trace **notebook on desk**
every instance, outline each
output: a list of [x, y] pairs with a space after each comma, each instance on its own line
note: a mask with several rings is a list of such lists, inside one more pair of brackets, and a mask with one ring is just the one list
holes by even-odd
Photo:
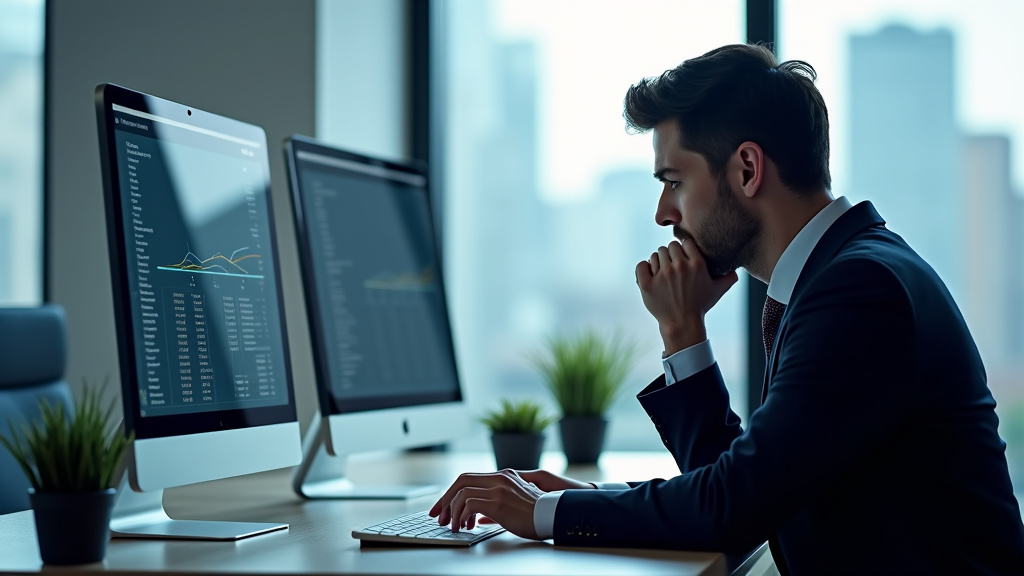
[[427, 512], [417, 512], [395, 518], [352, 532], [352, 537], [360, 540], [362, 544], [382, 543], [416, 545], [469, 546], [502, 533], [505, 529], [496, 524], [476, 525], [473, 529], [454, 532], [447, 526], [439, 526], [436, 518], [429, 516]]

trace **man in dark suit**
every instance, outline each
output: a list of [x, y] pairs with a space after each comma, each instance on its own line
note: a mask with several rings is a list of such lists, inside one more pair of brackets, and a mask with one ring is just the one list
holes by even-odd
[[[781, 573], [1024, 573], [1024, 528], [1010, 481], [993, 401], [979, 354], [958, 308], [937, 274], [881, 218], [868, 201], [855, 206], [830, 194], [827, 112], [809, 65], [798, 60], [778, 64], [770, 51], [758, 46], [737, 45], [720, 48], [629, 88], [624, 114], [631, 129], [653, 132], [656, 178], [664, 184], [655, 215], [659, 224], [673, 227], [677, 240], [660, 249], [634, 271], [643, 301], [658, 323], [665, 347], [665, 374], [637, 395], [678, 464], [680, 476], [621, 485], [589, 485], [542, 471], [463, 474], [430, 511], [455, 530], [475, 525], [477, 513], [525, 538], [552, 539], [559, 545], [672, 548], [743, 553], [768, 540]], [[736, 281], [739, 266], [769, 285], [763, 320], [767, 364], [762, 401], [744, 431], [733, 411], [705, 332], [704, 315]]]

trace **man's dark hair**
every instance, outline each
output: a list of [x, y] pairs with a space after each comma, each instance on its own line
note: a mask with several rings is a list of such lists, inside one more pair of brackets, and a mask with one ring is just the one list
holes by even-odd
[[677, 119], [681, 131], [681, 147], [701, 154], [706, 160], [713, 175], [720, 178], [724, 173], [727, 160], [743, 141], [756, 142], [778, 168], [782, 182], [795, 191], [808, 193], [823, 188], [830, 189], [828, 120], [826, 106], [814, 83], [817, 74], [807, 62], [793, 60], [778, 64], [774, 54], [764, 45], [727, 45], [685, 62], [657, 77], [644, 79], [629, 88], [624, 101], [624, 114], [629, 130], [645, 133], [667, 119]]

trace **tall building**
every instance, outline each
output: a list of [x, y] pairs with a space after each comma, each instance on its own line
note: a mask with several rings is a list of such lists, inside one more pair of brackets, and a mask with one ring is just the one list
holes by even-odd
[[[591, 199], [555, 206], [540, 196], [539, 46], [532, 40], [496, 41], [481, 34], [472, 47], [462, 39], [453, 39], [451, 50], [468, 50], [451, 72], [461, 104], [452, 104], [447, 115], [458, 124], [450, 133], [451, 157], [462, 169], [448, 171], [445, 177], [458, 179], [446, 189], [450, 225], [445, 241], [446, 254], [453, 255], [447, 266], [454, 299], [456, 338], [461, 341], [460, 371], [466, 379], [471, 407], [480, 398], [491, 404], [502, 397], [539, 399], [555, 409], [539, 371], [530, 363], [530, 354], [542, 351], [549, 334], [591, 326], [599, 328], [621, 327], [624, 332], [657, 336], [656, 324], [643, 307], [633, 274], [635, 263], [672, 237], [655, 225], [653, 217], [658, 186], [647, 170], [607, 174]], [[661, 443], [639, 405], [625, 401], [616, 413], [615, 448], [653, 448]], [[475, 21], [474, 35], [490, 21], [484, 2], [460, 15], [459, 30]], [[650, 192], [650, 203], [637, 202], [642, 187]]]
[[1024, 300], [1022, 296], [1024, 292], [1024, 199], [1018, 191], [1012, 191], [1008, 212], [1011, 222], [1004, 241], [1012, 248], [1008, 261], [1003, 264], [1007, 278], [1009, 300], [1006, 309], [1008, 321], [1008, 333], [1007, 337], [1009, 345], [1008, 353], [1014, 366], [1018, 368], [1024, 365]]
[[[485, 243], [492, 244], [495, 254], [504, 254], [508, 257], [485, 259], [482, 281], [488, 294], [497, 297], [497, 301], [514, 306], [517, 296], [541, 289], [537, 258], [544, 253], [546, 224], [543, 219], [545, 211], [538, 192], [537, 65], [536, 46], [530, 41], [499, 43], [494, 48], [494, 79], [497, 89], [498, 121], [477, 150], [476, 163], [483, 167], [484, 178], [479, 184], [478, 192], [482, 195], [482, 218], [487, 224]], [[501, 318], [501, 325], [508, 325], [509, 318]]]
[[449, 123], [446, 180], [446, 222], [458, 222], [445, 230], [446, 269], [461, 373], [471, 393], [467, 395], [472, 405], [482, 411], [485, 406], [475, 404], [476, 398], [492, 403], [499, 397], [545, 396], [540, 375], [528, 362], [527, 349], [541, 345], [547, 332], [557, 324], [556, 311], [547, 284], [549, 277], [546, 209], [538, 191], [538, 48], [532, 40], [495, 41], [491, 3], [471, 2], [450, 13], [452, 29], [465, 30], [467, 35], [452, 35], [448, 48], [457, 58], [458, 65], [452, 66], [447, 115]]
[[1021, 231], [1019, 212], [1021, 201], [1012, 191], [1010, 180], [1010, 140], [1004, 135], [979, 135], [964, 137], [963, 192], [965, 198], [962, 222], [956, 235], [968, 256], [964, 261], [963, 285], [964, 296], [960, 303], [987, 367], [991, 370], [1006, 366], [1019, 352], [1021, 345], [1021, 309], [1024, 303], [1018, 302], [1021, 292], [1020, 271], [1024, 264], [1024, 235]]
[[12, 247], [13, 249], [13, 242], [10, 213], [0, 204], [0, 305], [10, 301], [13, 296], [13, 281], [14, 273]]
[[899, 234], [933, 266], [957, 298], [962, 292], [960, 274], [964, 257], [963, 240], [956, 231], [962, 227], [962, 204], [960, 191], [961, 139], [955, 116], [954, 37], [946, 28], [923, 33], [900, 25], [890, 25], [875, 33], [853, 36], [850, 40], [849, 108], [851, 116], [851, 191], [857, 197], [871, 199], [892, 230]]
[[496, 41], [494, 6], [491, 2], [464, 1], [445, 12], [445, 26], [460, 33], [445, 36], [445, 50], [452, 65], [447, 67], [444, 211], [445, 215], [444, 263], [460, 371], [471, 408], [482, 413], [503, 396], [521, 397], [531, 395], [543, 398], [542, 379], [527, 363], [525, 347], [543, 342], [544, 322], [555, 322], [544, 286], [546, 224], [538, 191], [537, 154], [538, 136], [537, 85], [538, 67], [536, 47], [531, 40]]
[[498, 373], [493, 374], [502, 394], [523, 394], [522, 385], [538, 386], [540, 380], [525, 360], [524, 349], [542, 342], [545, 334], [557, 324], [548, 286], [550, 271], [548, 264], [547, 213], [538, 191], [538, 161], [537, 48], [531, 40], [496, 43], [493, 47], [493, 80], [496, 88], [496, 121], [475, 152], [475, 163], [481, 167], [482, 178], [476, 190], [480, 212], [476, 217], [483, 225], [477, 240], [485, 249], [476, 265], [475, 283], [488, 303], [476, 320], [486, 327], [479, 331], [486, 356]]

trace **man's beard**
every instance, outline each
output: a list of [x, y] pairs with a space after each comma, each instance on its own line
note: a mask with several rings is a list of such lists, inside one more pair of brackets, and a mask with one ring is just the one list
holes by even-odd
[[685, 239], [692, 239], [703, 255], [710, 275], [714, 277], [723, 276], [738, 268], [747, 266], [751, 263], [756, 252], [756, 238], [760, 236], [762, 225], [736, 200], [724, 178], [718, 178], [716, 199], [710, 211], [695, 227], [696, 236], [677, 225], [673, 230], [675, 237], [681, 241]]

